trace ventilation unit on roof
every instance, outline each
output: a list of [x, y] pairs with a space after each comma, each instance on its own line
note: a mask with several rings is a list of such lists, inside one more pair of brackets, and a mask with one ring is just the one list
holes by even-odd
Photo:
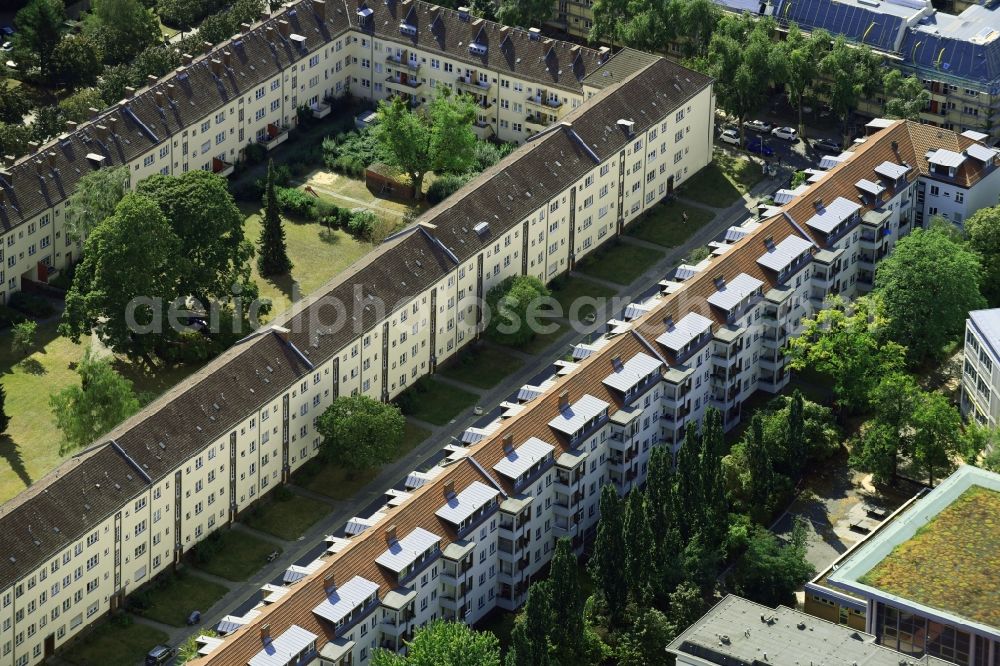
[[470, 43], [469, 48], [470, 53], [476, 55], [483, 56], [487, 54], [487, 47], [483, 45], [476, 43]]
[[634, 121], [629, 120], [625, 119], [620, 119], [617, 121], [617, 125], [630, 136], [632, 136], [634, 129]]
[[301, 35], [294, 33], [290, 35], [289, 39], [293, 42], [300, 48], [305, 49], [306, 45], [306, 38]]
[[461, 6], [457, 9], [460, 20], [468, 22], [470, 16], [469, 12], [470, 12], [469, 8], [465, 6]]
[[486, 234], [489, 230], [489, 223], [484, 221], [478, 223], [474, 225], [473, 229], [477, 234], [482, 235]]
[[532, 41], [539, 41], [541, 36], [541, 32], [539, 28], [533, 27], [528, 30], [529, 39]]

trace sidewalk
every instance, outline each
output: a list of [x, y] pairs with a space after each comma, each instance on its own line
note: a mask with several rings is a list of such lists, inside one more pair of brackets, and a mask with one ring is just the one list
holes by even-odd
[[[467, 409], [446, 425], [440, 426], [419, 422], [420, 426], [430, 431], [430, 435], [408, 455], [383, 467], [377, 476], [348, 501], [337, 502], [324, 498], [331, 506], [331, 513], [311, 527], [302, 538], [290, 543], [253, 530], [254, 534], [279, 543], [284, 550], [277, 559], [260, 570], [249, 581], [237, 583], [222, 581], [231, 590], [210, 609], [201, 609], [203, 617], [201, 628], [213, 628], [223, 616], [229, 614], [257, 594], [260, 587], [280, 574], [291, 564], [306, 556], [327, 535], [332, 533], [376, 500], [383, 497], [386, 490], [430, 458], [480, 418]], [[697, 204], [716, 213], [716, 217], [693, 233], [683, 245], [675, 248], [658, 248], [665, 251], [664, 257], [628, 286], [606, 283], [616, 290], [619, 302], [625, 302], [638, 296], [660, 281], [694, 249], [705, 245], [730, 225], [742, 222], [749, 214], [755, 200], [775, 187], [785, 175], [780, 171], [777, 178], [762, 180], [750, 193], [726, 208], [718, 208]], [[532, 356], [519, 351], [510, 352], [527, 361], [517, 370], [491, 389], [482, 389], [440, 377], [436, 378], [479, 395], [479, 404], [488, 411], [501, 402], [545, 368], [564, 356], [571, 345], [602, 327], [604, 322], [617, 313], [612, 311], [613, 299], [609, 299], [598, 310], [594, 324], [575, 330], [572, 326], [543, 352]], [[157, 626], [169, 634], [169, 644], [176, 646], [192, 633], [191, 629]], [[290, 484], [292, 492], [313, 496], [309, 492]], [[237, 524], [232, 529], [249, 530], [244, 526]]]

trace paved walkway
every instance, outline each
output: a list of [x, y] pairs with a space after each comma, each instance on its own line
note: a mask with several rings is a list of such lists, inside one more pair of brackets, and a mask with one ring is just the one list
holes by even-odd
[[[281, 545], [283, 551], [279, 557], [256, 573], [250, 581], [236, 583], [219, 579], [230, 591], [210, 609], [203, 609], [203, 628], [213, 628], [224, 615], [230, 614], [252, 597], [259, 597], [259, 588], [279, 575], [290, 565], [308, 555], [326, 535], [333, 533], [352, 517], [356, 516], [414, 469], [419, 469], [445, 446], [481, 417], [468, 408], [446, 424], [438, 426], [413, 419], [408, 420], [431, 433], [406, 456], [383, 467], [377, 476], [348, 501], [338, 502], [293, 485], [288, 486], [292, 492], [316, 498], [331, 505], [332, 511], [297, 540], [291, 543], [236, 523], [232, 528], [250, 533]], [[545, 351], [535, 355], [507, 350], [526, 362], [492, 389], [478, 388], [437, 375], [436, 379], [462, 388], [479, 396], [478, 404], [489, 411], [544, 369], [565, 355], [571, 345], [597, 330], [622, 307], [660, 281], [693, 250], [705, 245], [729, 226], [744, 221], [757, 198], [775, 188], [783, 176], [779, 173], [778, 178], [763, 180], [747, 195], [725, 209], [690, 203], [714, 210], [715, 218], [694, 232], [682, 246], [671, 248], [655, 247], [665, 252], [664, 257], [626, 287], [607, 282], [618, 293], [617, 299], [610, 299], [598, 308], [595, 324], [584, 326], [579, 323], [551, 343]], [[169, 635], [169, 644], [177, 646], [191, 633], [190, 629], [157, 625]]]

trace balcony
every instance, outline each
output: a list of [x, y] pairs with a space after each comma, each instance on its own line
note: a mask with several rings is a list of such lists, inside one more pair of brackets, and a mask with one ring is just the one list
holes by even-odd
[[212, 172], [223, 177], [227, 177], [234, 172], [234, 165], [218, 158], [212, 158]]
[[547, 127], [549, 123], [547, 116], [535, 113], [536, 114], [530, 114], [525, 117], [525, 124], [526, 128], [536, 131], [541, 131]]
[[492, 125], [484, 121], [478, 120], [473, 123], [473, 131], [480, 140], [488, 140], [495, 133]]
[[468, 75], [459, 75], [456, 79], [456, 85], [461, 90], [466, 90], [478, 94], [484, 93], [490, 90], [493, 85], [488, 81], [480, 81], [477, 77], [475, 73]]
[[271, 123], [273, 124], [268, 124], [265, 137], [261, 141], [269, 151], [286, 141], [288, 137], [288, 128]]
[[322, 102], [311, 106], [311, 110], [312, 114], [315, 119], [320, 119], [324, 118], [330, 114], [332, 109], [331, 105], [324, 102]]
[[391, 53], [386, 55], [385, 62], [394, 66], [404, 68], [415, 74], [420, 71], [420, 65], [419, 61], [410, 60], [405, 53], [398, 55]]
[[552, 110], [559, 110], [563, 105], [559, 99], [545, 96], [543, 95], [534, 95], [526, 97], [526, 104], [530, 107], [534, 107], [548, 112]]
[[386, 78], [386, 83], [387, 87], [391, 87], [399, 89], [409, 94], [415, 92], [421, 88], [423, 84], [421, 80], [413, 76], [401, 73], [395, 75], [391, 75]]

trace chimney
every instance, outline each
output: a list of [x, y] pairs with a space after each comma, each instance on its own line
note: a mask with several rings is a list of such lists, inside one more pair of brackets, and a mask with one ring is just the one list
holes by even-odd
[[155, 98], [157, 106], [162, 108], [164, 105], [164, 94], [162, 90], [157, 90], [155, 93]]
[[267, 643], [271, 641], [270, 632], [270, 628], [268, 623], [265, 623], [260, 626], [260, 638], [263, 643]]
[[326, 4], [325, 0], [313, 0], [313, 10], [318, 18], [322, 21], [325, 21], [326, 17]]
[[3, 162], [6, 167], [10, 167], [14, 165], [16, 161], [16, 157], [14, 155], [5, 154], [3, 157]]
[[166, 86], [166, 92], [167, 96], [171, 101], [175, 101], [175, 95], [176, 89], [173, 83]]
[[567, 409], [569, 406], [569, 394], [568, 390], [563, 390], [559, 395], [559, 407], [560, 411]]
[[455, 485], [453, 480], [448, 480], [444, 485], [443, 490], [445, 498], [448, 499], [455, 495]]
[[65, 126], [68, 132], [72, 132], [77, 129], [78, 123], [74, 121], [69, 120], [65, 122]]
[[221, 61], [216, 58], [212, 58], [210, 61], [210, 66], [213, 74], [217, 76], [221, 73], [222, 69], [222, 65]]
[[47, 161], [50, 168], [54, 168], [56, 161], [56, 153], [53, 151], [48, 151], [46, 154]]
[[394, 524], [387, 527], [385, 531], [385, 539], [387, 544], [391, 544], [397, 541], [397, 528], [395, 524]]
[[244, 22], [239, 25], [244, 34], [245, 33], [249, 32], [252, 27], [251, 23]]
[[469, 21], [470, 13], [469, 15], [470, 9], [466, 6], [459, 6], [457, 10], [459, 15], [460, 20], [467, 22]]
[[289, 342], [289, 329], [284, 327], [277, 326], [273, 326], [272, 329], [276, 336], [286, 344]]
[[38, 141], [29, 141], [27, 144], [29, 151], [29, 153], [33, 153], [38, 151], [40, 144]]
[[92, 107], [89, 107], [88, 110], [90, 113], [90, 119], [95, 119], [99, 116], [100, 110], [96, 108]]
[[267, 5], [266, 3], [260, 13], [260, 20], [265, 20], [270, 19], [271, 15]]
[[540, 41], [541, 32], [539, 28], [533, 27], [528, 29], [529, 36], [530, 41]]
[[118, 117], [112, 116], [108, 119], [111, 133], [116, 135], [118, 126]]
[[278, 30], [282, 37], [287, 38], [290, 33], [290, 25], [286, 20], [282, 19], [277, 22], [278, 26]]
[[130, 99], [134, 97], [136, 90], [133, 86], [127, 86], [124, 88], [125, 98]]
[[269, 25], [265, 27], [265, 32], [267, 40], [272, 43], [274, 42], [274, 27]]
[[336, 588], [334, 573], [330, 571], [324, 578], [324, 588], [329, 591]]
[[509, 454], [513, 453], [513, 435], [508, 434], [504, 436], [503, 441], [503, 446], [505, 454]]
[[821, 198], [817, 198], [813, 200], [813, 205], [815, 209], [815, 210], [819, 211], [823, 209], [824, 206], [823, 201]]
[[598, 62], [602, 64], [607, 61], [610, 55], [610, 50], [607, 46], [603, 46], [598, 49]]
[[186, 66], [191, 65], [193, 61], [193, 55], [185, 53], [180, 56], [181, 58], [182, 64]]
[[0, 206], [2, 206], [6, 205], [6, 194], [5, 190], [1, 189], [0, 190]]
[[622, 367], [621, 355], [615, 355], [611, 360], [612, 368], [616, 371], [620, 370]]
[[99, 124], [94, 126], [95, 131], [99, 139], [102, 141], [106, 140], [108, 136], [108, 127]]
[[202, 43], [203, 51], [207, 53], [215, 46], [212, 42], [205, 41], [203, 42]]
[[34, 164], [36, 172], [39, 175], [43, 174], [44, 170], [44, 162], [41, 160], [35, 160]]
[[148, 74], [150, 75], [147, 75], [147, 83], [150, 85], [155, 85], [158, 81], [158, 77], [152, 74]]
[[231, 67], [231, 52], [227, 50], [222, 52], [223, 63], [227, 69]]

